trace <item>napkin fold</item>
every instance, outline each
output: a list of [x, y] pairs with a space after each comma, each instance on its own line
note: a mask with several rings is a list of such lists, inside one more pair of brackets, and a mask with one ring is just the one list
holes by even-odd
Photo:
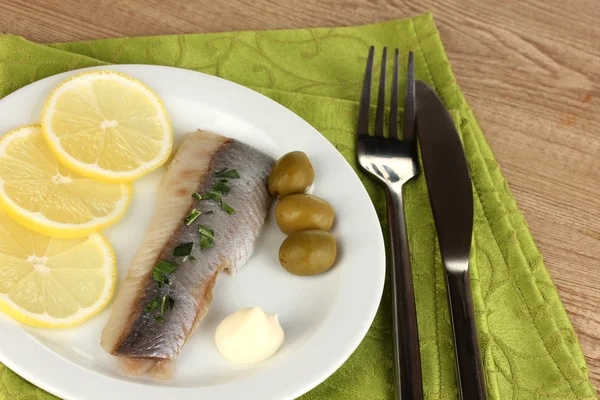
[[[529, 230], [478, 124], [453, 75], [438, 32], [429, 13], [412, 18], [356, 27], [180, 35], [114, 39], [46, 45], [36, 44], [16, 36], [0, 35], [0, 98], [36, 80], [68, 70], [106, 64], [158, 64], [195, 70], [227, 79], [259, 91], [298, 114], [329, 139], [357, 171], [371, 197], [386, 232], [384, 194], [356, 167], [354, 139], [360, 90], [369, 45], [399, 47], [403, 57], [401, 74], [406, 75], [406, 55], [410, 49], [415, 53], [416, 76], [435, 88], [451, 112], [463, 141], [473, 181], [475, 214], [474, 236], [471, 254], [472, 286], [488, 394], [488, 399], [597, 399], [576, 335]], [[452, 335], [443, 271], [423, 173], [407, 186], [405, 197], [419, 326], [425, 394], [427, 399], [458, 399]], [[383, 300], [369, 333], [352, 356], [335, 374], [302, 398], [306, 400], [393, 399], [392, 324], [390, 291], [387, 283]], [[47, 400], [56, 398], [29, 384], [0, 363], [0, 400]]]

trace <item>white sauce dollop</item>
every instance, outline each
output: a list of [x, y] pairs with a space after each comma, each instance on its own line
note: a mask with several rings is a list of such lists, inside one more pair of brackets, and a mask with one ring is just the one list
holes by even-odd
[[284, 332], [278, 320], [278, 316], [265, 313], [260, 307], [241, 309], [227, 316], [219, 325], [216, 331], [215, 338], [217, 347], [222, 356], [232, 363], [246, 365], [259, 363], [269, 358], [276, 353], [283, 343], [284, 339]]

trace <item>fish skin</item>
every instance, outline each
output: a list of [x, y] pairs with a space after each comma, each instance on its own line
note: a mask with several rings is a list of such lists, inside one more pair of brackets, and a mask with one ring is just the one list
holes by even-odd
[[[160, 378], [168, 377], [172, 372], [171, 360], [175, 360], [186, 341], [205, 316], [212, 297], [212, 289], [220, 271], [237, 272], [251, 256], [273, 199], [267, 188], [267, 180], [274, 161], [271, 157], [252, 147], [241, 142], [203, 131], [199, 131], [188, 135], [173, 158], [161, 185], [155, 214], [141, 246], [132, 263], [127, 277], [122, 284], [103, 332], [101, 343], [104, 349], [114, 355], [127, 359], [121, 366], [127, 373], [140, 374], [148, 372]], [[229, 216], [214, 200], [195, 200], [192, 196], [193, 192], [207, 193], [218, 179], [213, 172], [226, 168], [239, 170], [240, 178], [227, 181], [232, 191], [222, 198], [235, 209], [235, 213]], [[180, 266], [170, 276], [171, 284], [160, 289], [152, 277], [153, 268], [160, 259], [175, 262]], [[147, 313], [144, 308], [152, 299], [170, 296], [175, 300], [174, 308], [166, 311], [162, 324], [154, 321], [158, 311]], [[216, 246], [200, 251], [198, 224], [214, 229]], [[195, 243], [191, 258], [172, 257], [174, 246], [189, 242]], [[183, 221], [193, 207], [203, 212], [189, 227]]]

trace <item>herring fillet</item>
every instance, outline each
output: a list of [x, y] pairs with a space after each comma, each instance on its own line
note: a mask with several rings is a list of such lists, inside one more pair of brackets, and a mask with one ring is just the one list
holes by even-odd
[[[168, 378], [172, 373], [172, 364], [189, 336], [205, 316], [212, 297], [212, 289], [220, 270], [236, 273], [253, 253], [255, 243], [273, 199], [267, 190], [267, 179], [273, 164], [273, 159], [256, 149], [239, 141], [203, 131], [188, 134], [178, 149], [166, 172], [159, 190], [155, 213], [141, 245], [120, 288], [113, 305], [110, 317], [102, 333], [101, 345], [108, 352], [119, 357], [124, 371], [133, 375], [149, 373], [156, 378]], [[229, 215], [213, 200], [195, 200], [192, 196], [193, 192], [207, 193], [217, 180], [214, 172], [225, 168], [238, 170], [240, 179], [229, 179], [230, 193], [222, 198], [235, 209], [235, 214]], [[180, 267], [170, 275], [171, 284], [160, 289], [152, 277], [154, 267], [160, 259], [176, 262]], [[162, 324], [155, 321], [156, 311], [152, 313], [145, 312], [146, 303], [170, 295], [175, 301], [173, 310], [166, 310]], [[200, 251], [198, 224], [215, 230], [215, 247]], [[174, 246], [189, 242], [194, 242], [192, 258], [172, 257]], [[183, 221], [193, 207], [204, 213], [192, 224], [187, 227]]]

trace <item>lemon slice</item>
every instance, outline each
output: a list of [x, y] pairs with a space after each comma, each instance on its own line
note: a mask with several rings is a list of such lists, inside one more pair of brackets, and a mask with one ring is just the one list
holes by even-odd
[[0, 209], [0, 310], [22, 323], [36, 327], [57, 328], [71, 327], [82, 323], [98, 313], [107, 305], [113, 295], [116, 278], [116, 266], [114, 253], [110, 245], [102, 235], [94, 234], [86, 238], [66, 240], [52, 238], [39, 234], [21, 226]]
[[47, 145], [39, 125], [30, 125], [13, 130], [0, 139], [0, 207], [20, 224], [32, 230], [49, 236], [68, 239], [88, 236], [114, 223], [123, 215], [130, 201], [132, 190], [130, 184], [109, 184], [86, 178], [63, 167], [54, 156]]
[[130, 182], [157, 168], [167, 160], [172, 148], [173, 135], [171, 125], [163, 103], [155, 93], [141, 82], [123, 74], [111, 71], [96, 70], [78, 74], [64, 81], [54, 89], [44, 105], [41, 125], [50, 147], [62, 164], [84, 176], [112, 183]]

